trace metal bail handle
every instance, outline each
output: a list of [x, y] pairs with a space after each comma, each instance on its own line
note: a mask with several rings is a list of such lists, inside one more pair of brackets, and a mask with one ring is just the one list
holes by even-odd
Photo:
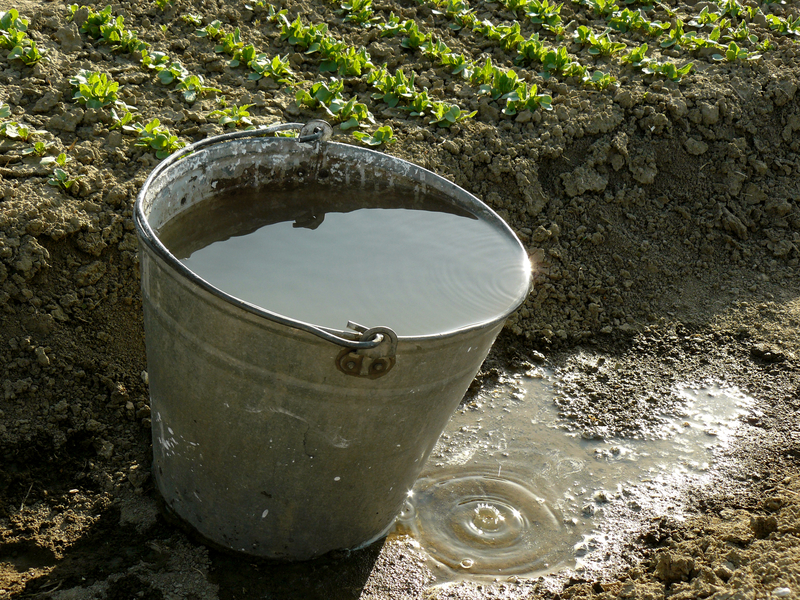
[[360, 341], [379, 341], [374, 347], [355, 350], [344, 348], [336, 358], [336, 365], [338, 369], [347, 375], [372, 379], [381, 377], [390, 371], [396, 362], [397, 336], [393, 330], [387, 327], [374, 327], [369, 329], [351, 322], [347, 326], [361, 333]]
[[321, 120], [311, 120], [300, 129], [297, 141], [301, 142], [314, 141], [320, 141], [325, 142], [331, 139], [333, 132], [331, 125], [325, 121]]

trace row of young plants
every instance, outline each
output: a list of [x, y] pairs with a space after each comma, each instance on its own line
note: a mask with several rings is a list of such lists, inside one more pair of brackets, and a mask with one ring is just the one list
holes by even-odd
[[[642, 31], [660, 40], [659, 45], [663, 48], [685, 48], [691, 51], [709, 48], [725, 53], [712, 55], [715, 60], [754, 60], [760, 57], [759, 53], [770, 50], [772, 46], [769, 40], [759, 40], [758, 36], [750, 30], [748, 23], [752, 23], [757, 19], [763, 18], [769, 28], [782, 35], [800, 36], [800, 18], [784, 18], [770, 13], [766, 14], [757, 6], [744, 6], [733, 0], [725, 0], [716, 5], [716, 11], [704, 6], [699, 13], [685, 20], [677, 12], [662, 4], [658, 6], [667, 12], [674, 24], [648, 20], [647, 13], [653, 9], [652, 5], [633, 10], [627, 8], [621, 9], [615, 0], [572, 0], [577, 4], [583, 5], [607, 21], [609, 28], [622, 32], [634, 30]], [[705, 30], [710, 30], [705, 36], [700, 33]]]
[[123, 16], [113, 17], [111, 5], [99, 11], [86, 6], [79, 7], [75, 3], [69, 7], [68, 21], [74, 20], [77, 11], [85, 9], [88, 14], [79, 29], [98, 43], [107, 44], [113, 52], [137, 55], [143, 68], [154, 71], [162, 84], [167, 85], [175, 83], [175, 91], [180, 92], [186, 102], [193, 103], [200, 97], [220, 90], [206, 85], [202, 76], [190, 73], [179, 60], [174, 60], [162, 52], [149, 50], [150, 44], [138, 38], [137, 31], [126, 28]]
[[[363, 63], [363, 70], [368, 73], [367, 81], [375, 90], [372, 96], [375, 99], [391, 99], [387, 104], [392, 107], [400, 107], [408, 110], [411, 116], [432, 118], [428, 123], [446, 127], [461, 120], [473, 117], [476, 113], [467, 113], [458, 106], [447, 102], [431, 99], [426, 89], [420, 91], [415, 88], [412, 75], [411, 79], [407, 78], [404, 73], [399, 72], [392, 76], [383, 67], [375, 73], [375, 66], [369, 59], [369, 54], [363, 48], [358, 50], [369, 60]], [[286, 11], [276, 11], [271, 5], [269, 21], [280, 26], [281, 39], [303, 50], [307, 54], [314, 53], [325, 47], [327, 36], [327, 24], [304, 24], [299, 16], [291, 22], [286, 15]], [[301, 91], [298, 95], [298, 102], [307, 104], [310, 100], [309, 96]], [[312, 92], [310, 95], [315, 101], [319, 101]], [[326, 64], [322, 62], [321, 68]]]
[[[165, 53], [150, 49], [150, 45], [139, 39], [135, 31], [125, 28], [123, 16], [113, 17], [111, 7], [98, 11], [84, 6], [89, 14], [80, 29], [92, 38], [110, 45], [113, 51], [139, 55], [142, 68], [154, 71], [159, 81], [166, 86], [175, 83], [174, 90], [181, 93], [185, 101], [193, 103], [201, 96], [211, 93], [221, 93], [220, 89], [208, 86], [201, 75], [192, 74], [177, 60], [173, 60]], [[115, 86], [104, 73], [82, 73], [79, 77], [85, 80], [80, 82], [84, 91], [88, 88], [94, 89], [102, 97], [89, 100], [93, 107], [111, 105], [113, 127], [137, 134], [136, 145], [154, 148], [157, 157], [162, 158], [185, 145], [156, 119], [146, 123], [137, 123], [133, 108], [118, 101], [106, 102], [102, 94], [104, 87]], [[279, 84], [289, 84], [294, 82], [294, 75], [289, 68], [286, 58], [277, 57], [269, 58], [241, 42], [239, 30], [224, 36], [218, 21], [200, 30], [198, 34], [219, 41], [216, 51], [231, 54], [231, 66], [245, 64], [253, 69], [252, 80], [267, 76], [271, 77]], [[239, 126], [254, 128], [247, 109], [252, 105], [226, 107], [224, 97], [218, 97], [217, 101], [222, 107], [209, 113], [209, 117], [218, 119], [220, 124], [234, 127]], [[195, 15], [188, 14], [181, 17], [187, 22], [200, 26], [201, 20]], [[79, 6], [70, 6], [70, 18], [74, 18]]]
[[[516, 21], [509, 25], [496, 26], [485, 20], [480, 22], [464, 0], [432, 0], [434, 4], [460, 28], [466, 26], [490, 39], [497, 41], [505, 51], [516, 51], [515, 63], [520, 64], [540, 64], [543, 70], [542, 76], [546, 78], [553, 75], [578, 78], [584, 85], [602, 89], [615, 83], [615, 78], [600, 71], [592, 73], [569, 54], [565, 46], [549, 47], [536, 32], [527, 39], [522, 36], [520, 24]], [[565, 35], [560, 16], [561, 5], [552, 4], [545, 0], [503, 0], [507, 9], [524, 12], [535, 23], [542, 24], [545, 29], [557, 35], [557, 40], [562, 41]], [[693, 69], [692, 63], [679, 67], [671, 61], [660, 61], [645, 56], [647, 49], [646, 45], [632, 50], [634, 61], [630, 56], [622, 57], [621, 62], [637, 68], [646, 74], [661, 76], [677, 81]], [[572, 40], [581, 44], [594, 56], [616, 56], [626, 49], [626, 45], [612, 40], [608, 31], [598, 35], [585, 26], [580, 26], [573, 33]], [[633, 13], [629, 8], [624, 10]]]
[[[503, 112], [511, 116], [525, 110], [535, 111], [540, 108], [550, 111], [552, 99], [549, 95], [539, 93], [536, 85], [527, 83], [512, 69], [504, 70], [492, 64], [490, 59], [483, 63], [477, 63], [459, 53], [454, 53], [440, 40], [435, 39], [432, 35], [421, 32], [416, 22], [412, 20], [401, 21], [393, 13], [388, 20], [377, 24], [382, 37], [402, 36], [401, 47], [417, 50], [438, 61], [440, 65], [449, 68], [452, 74], [460, 76], [478, 89], [478, 95], [488, 95], [504, 104]], [[393, 76], [384, 67], [369, 74], [367, 81], [376, 89], [373, 98], [382, 100], [390, 106], [402, 105], [413, 116], [421, 116], [427, 113], [433, 116], [431, 123], [446, 125], [472, 116], [476, 113], [465, 113], [455, 105], [432, 100], [426, 90], [419, 91], [414, 88], [413, 74], [408, 78], [401, 69]], [[305, 26], [299, 18], [290, 23], [284, 15], [281, 33], [283, 38], [302, 47], [309, 43], [305, 36], [307, 31], [319, 26]]]
[[[196, 30], [196, 35], [216, 42], [215, 52], [228, 55], [230, 67], [244, 66], [250, 69], [249, 80], [258, 80], [264, 77], [271, 77], [276, 83], [292, 88], [298, 88], [305, 83], [298, 80], [289, 63], [287, 55], [283, 57], [277, 55], [271, 58], [266, 53], [260, 52], [251, 44], [244, 45], [239, 27], [231, 32], [226, 32], [219, 21], [214, 21]], [[312, 85], [312, 90], [298, 89], [296, 95], [298, 104], [314, 108], [322, 107], [331, 118], [340, 122], [342, 130], [355, 129], [376, 122], [365, 104], [358, 102], [356, 96], [346, 100], [343, 95], [343, 82], [335, 78], [328, 84], [324, 82]], [[326, 36], [327, 28], [320, 28], [315, 41], [315, 50], [322, 52], [323, 60], [319, 70], [344, 76], [359, 75], [365, 66], [373, 67], [366, 52], [360, 52]], [[355, 130], [354, 135], [360, 139], [369, 139], [368, 135]], [[227, 123], [234, 122], [232, 114], [221, 117]], [[278, 19], [277, 13], [272, 14], [273, 18]]]
[[[550, 109], [552, 98], [545, 94], [539, 94], [536, 84], [529, 85], [512, 70], [504, 71], [488, 62], [476, 63], [462, 54], [453, 53], [443, 42], [421, 32], [413, 20], [400, 21], [393, 13], [386, 23], [372, 13], [371, 0], [354, 0], [342, 3], [344, 20], [358, 23], [366, 27], [378, 26], [382, 37], [402, 36], [401, 47], [417, 50], [438, 61], [440, 65], [451, 68], [453, 74], [460, 75], [478, 88], [478, 93], [489, 95], [504, 102], [504, 114], [513, 115], [523, 110]], [[376, 70], [371, 61], [365, 61], [362, 70], [367, 72], [366, 82], [375, 89], [371, 98], [384, 101], [388, 106], [408, 110], [410, 116], [431, 116], [430, 123], [445, 126], [473, 116], [475, 112], [467, 113], [456, 105], [432, 99], [426, 89], [420, 91], [415, 88], [413, 72], [408, 76], [400, 69], [393, 76], [384, 67]], [[267, 11], [267, 21], [280, 26], [281, 38], [309, 54], [313, 54], [326, 46], [327, 24], [304, 24], [300, 16], [290, 22], [286, 10], [279, 10], [261, 0], [254, 5], [245, 5], [250, 8], [259, 7]], [[310, 90], [297, 91], [297, 103], [313, 107], [335, 99], [339, 83], [315, 83]], [[323, 61], [321, 69], [332, 69], [332, 65]]]
[[65, 170], [66, 164], [72, 160], [66, 153], [60, 153], [56, 156], [48, 155], [54, 145], [53, 142], [33, 139], [48, 133], [44, 130], [39, 130], [20, 122], [9, 120], [12, 114], [9, 105], [0, 102], [0, 138], [4, 138], [16, 143], [29, 144], [20, 149], [18, 157], [23, 158], [28, 157], [36, 159], [41, 166], [54, 168], [48, 180], [49, 184], [68, 192], [80, 177], [71, 177]]
[[18, 11], [13, 8], [7, 11], [0, 11], [0, 48], [10, 50], [6, 60], [18, 60], [29, 66], [33, 66], [39, 62], [47, 59], [47, 52], [39, 49], [35, 41], [30, 38], [27, 33], [29, 21], [20, 17]]
[[[226, 33], [217, 20], [196, 31], [197, 35], [216, 41], [215, 51], [230, 56], [229, 67], [244, 65], [252, 69], [249, 79], [259, 79], [267, 73], [279, 75], [278, 82], [296, 88], [295, 99], [298, 105], [323, 110], [345, 130], [352, 129], [375, 123], [374, 117], [365, 104], [358, 101], [356, 97], [345, 98], [343, 78], [371, 74], [366, 81], [378, 90], [372, 98], [380, 98], [405, 76], [375, 78], [374, 72], [375, 67], [365, 49], [349, 46], [329, 35], [326, 24], [304, 25], [300, 19], [290, 22], [286, 16], [286, 11], [264, 6], [269, 10], [268, 21], [281, 27], [281, 37], [307, 54], [321, 54], [320, 72], [333, 74], [330, 80], [313, 83], [298, 81], [289, 67], [287, 57], [266, 58], [266, 54], [258, 52], [252, 44], [245, 45], [239, 29]], [[431, 100], [425, 91], [413, 90], [413, 77], [410, 92], [396, 95], [409, 101], [402, 106], [408, 109], [411, 116], [431, 116], [431, 124], [446, 126], [474, 115], [464, 113], [457, 105]], [[372, 135], [356, 130], [352, 134], [364, 143], [374, 145], [393, 141], [391, 127], [382, 127]], [[386, 103], [393, 107], [398, 103]]]

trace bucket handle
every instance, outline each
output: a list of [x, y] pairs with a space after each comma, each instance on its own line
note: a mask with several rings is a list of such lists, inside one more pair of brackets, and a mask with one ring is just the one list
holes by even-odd
[[[136, 204], [135, 219], [141, 223], [140, 231], [155, 249], [160, 249], [160, 243], [152, 238], [152, 233], [142, 212], [141, 201], [150, 184], [160, 173], [183, 157], [204, 147], [236, 139], [263, 136], [286, 130], [299, 130], [299, 135], [293, 140], [299, 143], [326, 142], [332, 137], [332, 129], [330, 124], [322, 120], [313, 120], [306, 123], [280, 123], [256, 130], [240, 131], [209, 137], [188, 145], [169, 156], [156, 166], [145, 181]], [[393, 364], [397, 343], [397, 334], [388, 327], [376, 327], [370, 329], [348, 321], [348, 327], [361, 335], [356, 339], [350, 339], [337, 335], [336, 331], [293, 320], [271, 312], [261, 310], [259, 314], [283, 325], [308, 332], [344, 348], [344, 352], [353, 351], [370, 355], [371, 359], [385, 359]], [[251, 310], [251, 306], [234, 298], [230, 298], [233, 304], [237, 304], [246, 310]], [[388, 368], [380, 368], [381, 374], [388, 372]], [[189, 271], [190, 278], [195, 279], [194, 274]]]

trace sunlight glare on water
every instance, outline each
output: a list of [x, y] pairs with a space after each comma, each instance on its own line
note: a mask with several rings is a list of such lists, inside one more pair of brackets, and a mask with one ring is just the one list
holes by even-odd
[[677, 385], [672, 392], [683, 401], [681, 410], [665, 417], [658, 439], [638, 440], [607, 437], [601, 440], [585, 439], [557, 415], [553, 373], [538, 368], [525, 376], [506, 377], [499, 386], [461, 406], [440, 438], [397, 521], [397, 531], [411, 533], [427, 553], [440, 581], [465, 577], [534, 576], [550, 573], [564, 567], [581, 568], [581, 564], [614, 533], [604, 516], [607, 508], [620, 503], [636, 513], [682, 515], [681, 490], [692, 484], [703, 484], [713, 459], [713, 451], [728, 442], [740, 419], [752, 405], [754, 400], [737, 389], [713, 383]]

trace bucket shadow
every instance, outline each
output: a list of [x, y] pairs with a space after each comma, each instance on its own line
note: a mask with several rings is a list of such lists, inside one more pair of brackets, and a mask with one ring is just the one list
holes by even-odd
[[304, 561], [286, 561], [253, 556], [227, 549], [201, 535], [169, 507], [157, 489], [153, 489], [152, 493], [159, 508], [159, 516], [170, 526], [183, 533], [193, 544], [208, 548], [210, 565], [207, 581], [218, 586], [218, 600], [249, 600], [259, 598], [279, 598], [283, 600], [347, 600], [360, 598], [372, 571], [381, 554], [385, 539], [379, 540], [367, 547], [356, 550], [331, 551], [318, 558]]
[[299, 562], [256, 561], [250, 562], [242, 557], [215, 550], [210, 551], [211, 566], [208, 581], [219, 586], [219, 600], [241, 600], [257, 598], [280, 598], [284, 600], [346, 600], [360, 598], [371, 573], [383, 547], [383, 541], [379, 541], [366, 548], [349, 552], [333, 552], [314, 560]]
[[[193, 546], [206, 546], [162, 513], [146, 531], [139, 531], [131, 525], [120, 526], [120, 510], [114, 507], [104, 511], [96, 522], [59, 558], [32, 540], [0, 545], [0, 561], [17, 573], [21, 574], [32, 569], [47, 569], [47, 574], [32, 577], [9, 598], [47, 598], [58, 590], [86, 589], [98, 582], [108, 582], [100, 597], [104, 600], [126, 600], [133, 598], [160, 600], [166, 597], [158, 581], [158, 574], [176, 570], [171, 560], [173, 549], [185, 546], [187, 536]], [[318, 559], [300, 562], [269, 561], [209, 548], [210, 565], [204, 579], [218, 587], [218, 599], [228, 600], [272, 598], [314, 600], [342, 600], [360, 598], [384, 544], [383, 539], [362, 550], [332, 552]]]
[[[99, 518], [59, 559], [50, 551], [39, 546], [32, 540], [0, 546], [0, 561], [11, 563], [19, 573], [34, 568], [53, 567], [46, 575], [29, 579], [20, 594], [10, 596], [14, 598], [31, 598], [48, 597], [57, 590], [67, 590], [78, 587], [87, 587], [139, 564], [146, 564], [156, 571], [160, 564], [165, 562], [149, 543], [155, 536], [137, 532], [133, 527], [120, 527], [120, 511], [114, 507], [102, 512]], [[147, 583], [134, 576], [128, 576], [116, 581], [110, 586], [104, 598], [109, 599], [120, 597], [117, 593], [125, 590], [124, 597], [161, 598], [161, 594]], [[171, 533], [159, 527], [160, 531], [167, 535]]]

